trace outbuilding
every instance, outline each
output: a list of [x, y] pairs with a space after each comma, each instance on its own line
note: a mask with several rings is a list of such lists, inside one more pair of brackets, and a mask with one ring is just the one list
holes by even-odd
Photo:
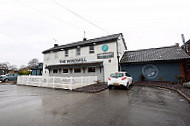
[[44, 51], [43, 52], [44, 55], [43, 76], [51, 76], [66, 77], [87, 76], [98, 76], [98, 80], [106, 82], [108, 77], [112, 71], [113, 72], [118, 71], [120, 67], [119, 66], [119, 62], [123, 54], [127, 49], [122, 33], [118, 33], [120, 34], [115, 34], [101, 37], [88, 40], [84, 38], [84, 40], [64, 45], [60, 45], [56, 44], [51, 48]]
[[121, 67], [122, 71], [125, 71], [129, 73], [133, 77], [134, 81], [178, 81], [179, 78], [183, 78], [185, 79], [186, 77], [184, 73], [184, 62], [189, 59], [190, 59], [190, 56], [182, 49], [178, 46], [177, 45], [173, 46], [158, 48], [145, 49], [133, 51], [126, 51], [123, 56], [121, 60]]

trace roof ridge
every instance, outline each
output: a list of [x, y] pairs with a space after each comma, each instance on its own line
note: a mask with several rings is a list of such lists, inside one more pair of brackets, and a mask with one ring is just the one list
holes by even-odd
[[[113, 34], [99, 37], [91, 39], [84, 40], [87, 41], [89, 41], [97, 39], [104, 38], [116, 35], [120, 35], [121, 34], [122, 36], [122, 33], [116, 33], [118, 34]], [[58, 46], [58, 47], [68, 45], [76, 44], [84, 41], [82, 40], [81, 41], [73, 42], [66, 44]]]
[[74, 47], [77, 46], [82, 46], [86, 44], [95, 43], [101, 42], [104, 41], [113, 40], [114, 38], [114, 40], [118, 38], [119, 36], [123, 36], [123, 34], [121, 33], [116, 33], [118, 34], [113, 34], [105, 36], [95, 38], [83, 41], [74, 42], [62, 45], [61, 45], [54, 47], [48, 49], [42, 52], [42, 53], [46, 53], [52, 51], [61, 49]]
[[[162, 49], [167, 48], [178, 47], [177, 45], [173, 45], [171, 46], [167, 46], [155, 48], [142, 49], [133, 50], [129, 51], [125, 51], [128, 52], [134, 52], [143, 51], [157, 49]], [[181, 47], [179, 47], [179, 48], [180, 48]]]

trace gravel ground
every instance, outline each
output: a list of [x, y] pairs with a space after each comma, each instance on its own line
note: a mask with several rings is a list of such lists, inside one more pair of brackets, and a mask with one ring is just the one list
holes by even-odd
[[102, 91], [106, 89], [107, 89], [107, 84], [105, 83], [101, 83], [99, 84], [94, 84], [90, 85], [75, 89], [74, 91], [81, 92], [86, 92], [93, 93]]
[[141, 85], [154, 86], [158, 86], [172, 89], [181, 91], [182, 93], [186, 95], [186, 96], [190, 98], [190, 88], [188, 88], [184, 87], [181, 83], [177, 83], [163, 82], [135, 82], [134, 85]]

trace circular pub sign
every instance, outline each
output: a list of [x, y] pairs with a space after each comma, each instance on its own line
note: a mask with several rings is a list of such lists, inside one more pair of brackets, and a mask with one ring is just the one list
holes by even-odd
[[108, 46], [107, 45], [103, 45], [102, 48], [102, 49], [105, 53], [108, 49]]
[[156, 66], [155, 66], [151, 64], [147, 64], [149, 65], [145, 65], [142, 69], [142, 74], [147, 78], [153, 78], [157, 77], [157, 76], [159, 72]]

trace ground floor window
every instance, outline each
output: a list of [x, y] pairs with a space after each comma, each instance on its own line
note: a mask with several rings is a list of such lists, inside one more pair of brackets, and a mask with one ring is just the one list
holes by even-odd
[[68, 69], [63, 69], [63, 73], [68, 73]]
[[81, 72], [81, 68], [75, 68], [74, 71], [74, 73], [80, 73]]
[[88, 72], [95, 72], [95, 67], [89, 67], [88, 70]]
[[53, 69], [53, 73], [58, 73], [58, 70], [57, 69]]

